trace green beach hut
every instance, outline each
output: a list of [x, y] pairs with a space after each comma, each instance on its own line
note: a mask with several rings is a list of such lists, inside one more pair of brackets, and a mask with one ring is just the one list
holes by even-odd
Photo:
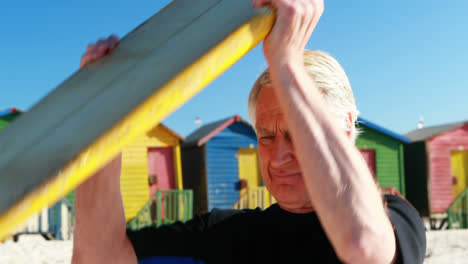
[[406, 197], [404, 165], [404, 144], [409, 143], [409, 139], [405, 137], [380, 126], [367, 120], [362, 118], [358, 118], [358, 128], [361, 132], [361, 134], [356, 140], [356, 146], [361, 152], [375, 178], [384, 192], [392, 192], [396, 191]]

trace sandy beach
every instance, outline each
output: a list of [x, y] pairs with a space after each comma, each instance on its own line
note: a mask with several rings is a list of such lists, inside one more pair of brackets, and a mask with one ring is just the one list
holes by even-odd
[[71, 263], [72, 249], [72, 240], [64, 241], [48, 241], [38, 235], [25, 235], [20, 237], [19, 242], [14, 242], [10, 239], [0, 244], [0, 264], [62, 264]]
[[427, 246], [425, 264], [462, 264], [468, 263], [468, 230], [444, 230], [442, 231], [431, 231], [426, 233], [427, 241]]
[[[72, 250], [73, 245], [71, 240], [67, 241], [46, 241], [41, 236], [33, 235], [19, 237], [21, 239], [16, 243], [10, 240], [0, 244], [0, 264], [63, 264], [71, 262]], [[425, 264], [461, 264], [468, 263], [468, 230], [446, 230], [442, 231], [433, 231], [427, 232], [427, 248]]]

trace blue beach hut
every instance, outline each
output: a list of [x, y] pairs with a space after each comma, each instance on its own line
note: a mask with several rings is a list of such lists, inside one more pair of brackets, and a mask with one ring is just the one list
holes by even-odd
[[198, 213], [210, 211], [214, 208], [229, 209], [240, 199], [241, 187], [260, 186], [262, 185], [261, 175], [259, 169], [257, 149], [257, 139], [254, 131], [251, 125], [247, 122], [241, 119], [239, 115], [238, 115], [204, 125], [189, 135], [182, 147], [182, 163], [184, 188], [194, 190], [194, 212]]

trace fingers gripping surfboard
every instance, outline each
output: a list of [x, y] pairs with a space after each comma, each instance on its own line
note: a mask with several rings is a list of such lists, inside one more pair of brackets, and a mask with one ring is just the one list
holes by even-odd
[[148, 131], [193, 96], [256, 45], [267, 35], [274, 22], [274, 14], [268, 9], [253, 9], [250, 0], [175, 0], [122, 39], [118, 47], [108, 56], [95, 63], [89, 65], [74, 74], [3, 131], [0, 136], [0, 241], [8, 237], [17, 226], [46, 206], [54, 203], [85, 180], [119, 153], [135, 136]]

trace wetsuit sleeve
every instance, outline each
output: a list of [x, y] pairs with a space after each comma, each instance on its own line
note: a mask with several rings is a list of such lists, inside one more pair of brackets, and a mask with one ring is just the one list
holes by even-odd
[[395, 232], [397, 244], [397, 259], [396, 263], [413, 264], [423, 263], [426, 249], [426, 235], [424, 225], [421, 218], [416, 210], [405, 200], [399, 197], [391, 195], [385, 195], [385, 199], [387, 204], [387, 210]]

